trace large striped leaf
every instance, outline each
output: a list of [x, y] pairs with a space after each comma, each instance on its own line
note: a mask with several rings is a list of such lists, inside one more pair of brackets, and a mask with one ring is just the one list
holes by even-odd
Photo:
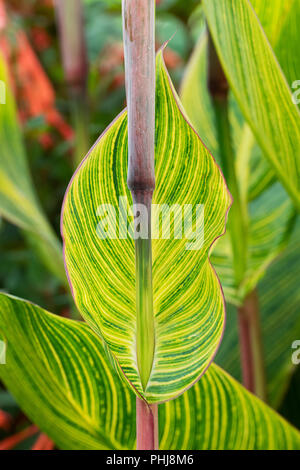
[[[237, 304], [241, 302], [248, 292], [252, 290], [270, 263], [284, 247], [287, 239], [293, 214], [285, 195], [278, 185], [262, 193], [273, 180], [273, 173], [268, 162], [263, 156], [250, 129], [241, 116], [232, 96], [230, 102], [230, 117], [234, 148], [236, 155], [236, 168], [244, 209], [244, 216], [248, 223], [248, 255], [247, 268], [242, 285], [237, 291], [234, 281], [233, 265], [230, 237], [226, 236], [220, 240], [214, 251], [213, 261], [220, 276], [227, 300]], [[214, 117], [214, 112], [207, 88], [207, 40], [205, 32], [201, 37], [189, 64], [182, 85], [181, 95], [184, 105], [198, 132], [208, 147], [220, 160]], [[265, 2], [259, 0], [253, 3], [272, 44], [277, 52], [282, 49], [279, 39], [283, 36], [280, 31], [284, 30], [286, 43], [293, 52], [289, 60], [282, 60], [282, 66], [287, 73], [297, 69], [297, 35], [294, 27], [288, 30], [287, 26], [293, 17], [298, 17], [300, 9], [299, 2], [286, 2], [282, 0], [276, 0], [271, 6]], [[255, 195], [260, 197], [248, 205]]]
[[[160, 420], [166, 424], [161, 437], [161, 448], [170, 449], [191, 449], [202, 450], [215, 449], [220, 450], [224, 449], [237, 450], [285, 449], [299, 449], [300, 443], [300, 433], [291, 427], [270, 408], [247, 391], [220, 368], [213, 364], [199, 382], [183, 395], [176, 400], [166, 403], [164, 407], [160, 406]], [[180, 427], [184, 432], [177, 432]]]
[[300, 117], [298, 108], [293, 104], [289, 87], [249, 0], [203, 0], [203, 6], [207, 19], [218, 53], [232, 90], [239, 104], [241, 110], [265, 155], [272, 166], [278, 178], [286, 188], [296, 207], [300, 209]]
[[300, 58], [297, 52], [299, 35], [298, 28], [300, 17], [300, 5], [298, 0], [273, 0], [272, 3], [260, 0], [251, 0], [251, 3], [254, 8], [257, 15], [275, 53], [281, 67], [286, 77], [289, 86], [292, 87], [293, 82], [299, 78], [300, 66]]
[[[275, 0], [271, 3], [260, 0], [253, 0], [252, 4], [274, 51], [290, 87], [298, 78], [300, 74], [300, 64], [298, 50], [298, 31], [296, 26], [300, 19], [300, 5], [298, 1]], [[181, 96], [183, 104], [199, 134], [214, 156], [219, 157], [219, 150], [216, 135], [214, 112], [207, 89], [207, 42], [205, 32], [198, 43], [189, 63], [182, 83]], [[256, 197], [275, 180], [275, 174], [267, 159], [263, 157], [250, 128], [237, 110], [237, 106], [231, 94], [230, 105], [230, 119], [232, 128], [233, 142], [237, 158], [237, 168], [241, 190], [247, 197], [250, 201]]]
[[[291, 378], [297, 366], [292, 363], [292, 344], [295, 340], [300, 338], [300, 320], [299, 316], [300, 304], [299, 280], [300, 276], [300, 222], [299, 220], [288, 247], [268, 270], [264, 278], [259, 282], [258, 287], [265, 362], [267, 375], [268, 401], [275, 408], [279, 407], [287, 390]], [[241, 380], [238, 336], [236, 316], [236, 310], [232, 307], [228, 307], [226, 329], [223, 341], [215, 361], [237, 379]]]
[[134, 442], [135, 432], [132, 424], [127, 421], [127, 414], [133, 413], [134, 405], [127, 388], [120, 386], [118, 378], [110, 371], [101, 341], [91, 330], [88, 325], [56, 316], [31, 303], [0, 293], [0, 335], [7, 344], [6, 365], [0, 367], [0, 377], [27, 415], [62, 448], [75, 449], [107, 449], [120, 448], [120, 442]]
[[[270, 3], [262, 0], [252, 0], [251, 2], [266, 34], [287, 80], [289, 86], [292, 90], [293, 83], [297, 80], [300, 75], [300, 61], [298, 51], [298, 46], [299, 39], [298, 26], [300, 19], [300, 3], [296, 0], [275, 0]], [[256, 152], [252, 152], [251, 156], [249, 174], [249, 198], [252, 199], [259, 194], [274, 180], [275, 176], [274, 172], [268, 161]], [[240, 152], [238, 156], [240, 164], [242, 168], [244, 159], [242, 152]], [[240, 149], [244, 149], [242, 143]]]
[[[80, 311], [95, 331], [104, 339], [114, 363], [119, 365], [123, 373], [135, 391], [150, 402], [157, 402], [175, 397], [195, 382], [207, 368], [214, 356], [222, 335], [224, 320], [224, 304], [219, 282], [209, 262], [208, 251], [215, 239], [224, 231], [225, 219], [230, 203], [230, 197], [219, 169], [206, 149], [185, 118], [159, 52], [157, 60], [156, 128], [156, 154], [155, 158], [156, 184], [154, 195], [154, 204], [177, 205], [181, 208], [186, 204], [192, 204], [194, 220], [197, 205], [203, 204], [205, 223], [200, 222], [199, 233], [204, 229], [204, 241], [201, 249], [194, 250], [186, 249], [190, 232], [185, 232], [181, 239], [153, 239], [153, 273], [155, 340], [155, 350], [152, 370], [146, 389], [142, 388], [136, 362], [135, 258], [133, 238], [101, 239], [96, 230], [100, 220], [98, 209], [103, 204], [111, 204], [118, 212], [120, 196], [125, 196], [131, 205], [131, 196], [126, 185], [127, 161], [127, 113], [122, 113], [100, 138], [73, 178], [65, 197], [62, 228], [66, 261], [75, 301]], [[111, 210], [109, 217], [110, 224], [115, 221]]]
[[[228, 233], [218, 241], [213, 251], [212, 260], [221, 279], [226, 299], [235, 304], [240, 304], [248, 293], [253, 289], [258, 281], [263, 275], [270, 262], [275, 258], [285, 245], [293, 215], [292, 205], [285, 193], [278, 184], [265, 191], [251, 203], [247, 202], [254, 181], [249, 177], [253, 172], [251, 168], [251, 155], [254, 155], [253, 159], [260, 161], [264, 159], [255, 145], [251, 132], [246, 124], [242, 124], [236, 105], [231, 98], [230, 105], [230, 118], [237, 163], [237, 173], [239, 178], [244, 210], [244, 217], [247, 222], [248, 230], [248, 241], [247, 267], [242, 284], [237, 288], [234, 278], [232, 253], [230, 237]], [[207, 40], [205, 32], [200, 39], [187, 70], [183, 83], [181, 93], [183, 102], [188, 114], [206, 145], [220, 158], [220, 150], [217, 143], [217, 133], [214, 120], [214, 113], [207, 89]]]
[[[0, 293], [0, 335], [7, 340], [7, 364], [0, 366], [0, 377], [11, 391], [26, 414], [63, 449], [133, 449], [135, 445], [135, 397], [108, 366], [100, 338], [85, 324], [55, 316], [32, 304]], [[160, 449], [300, 449], [300, 434], [274, 412], [216, 366], [212, 365], [199, 382], [177, 399], [159, 406]]]
[[0, 53], [0, 80], [5, 83], [6, 91], [6, 103], [0, 105], [0, 214], [10, 221], [31, 234], [43, 259], [51, 271], [60, 279], [65, 283], [66, 280], [61, 252], [61, 246], [54, 232], [47, 221], [36, 196], [28, 168], [13, 96], [9, 83], [8, 72], [2, 55]]
[[226, 298], [226, 300], [236, 305], [242, 304], [245, 298], [256, 286], [259, 281], [265, 274], [266, 270], [271, 263], [284, 249], [290, 237], [295, 218], [293, 208], [288, 197], [279, 183], [276, 183], [267, 189], [257, 198], [248, 205], [247, 256], [247, 264], [242, 283], [238, 287], [236, 286], [233, 268], [233, 256], [230, 238], [228, 234], [221, 240], [217, 243], [215, 248], [211, 257], [213, 263], [221, 280]]

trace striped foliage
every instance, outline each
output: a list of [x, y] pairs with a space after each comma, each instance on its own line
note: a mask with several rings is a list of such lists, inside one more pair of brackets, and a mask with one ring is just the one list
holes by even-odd
[[[262, 154], [250, 128], [245, 122], [232, 95], [230, 95], [230, 118], [234, 149], [236, 156], [236, 170], [243, 204], [244, 216], [248, 226], [248, 254], [247, 267], [242, 284], [238, 290], [235, 286], [231, 245], [229, 236], [223, 237], [215, 247], [212, 259], [222, 282], [226, 297], [231, 302], [237, 304], [242, 303], [243, 299], [255, 286], [264, 273], [269, 264], [285, 246], [293, 218], [293, 211], [287, 197], [277, 184], [269, 189], [267, 189], [274, 180], [274, 173], [269, 164]], [[207, 89], [207, 37], [204, 31], [196, 47], [189, 64], [182, 84], [181, 97], [186, 110], [201, 137], [210, 150], [221, 160], [215, 125], [214, 112]], [[271, 43], [276, 52], [282, 49], [283, 35], [286, 42], [285, 49], [289, 48], [294, 53], [289, 55], [289, 61], [283, 56], [281, 63], [284, 71], [290, 78], [297, 68], [297, 35], [293, 27], [287, 28], [293, 18], [298, 17], [300, 9], [300, 2], [277, 0], [271, 4], [257, 0], [253, 4]]]
[[[7, 341], [7, 364], [0, 366], [0, 377], [13, 394], [25, 413], [62, 449], [135, 449], [135, 395], [119, 379], [107, 362], [101, 340], [86, 324], [55, 316], [28, 302], [0, 293], [0, 336]], [[160, 449], [300, 449], [300, 434], [272, 410], [251, 394], [218, 367], [213, 364], [199, 382], [188, 391], [175, 400], [159, 406], [160, 436]]]
[[232, 90], [243, 114], [254, 134], [256, 139], [276, 174], [277, 178], [281, 181], [298, 209], [300, 209], [300, 140], [299, 111], [292, 101], [290, 89], [251, 4], [249, 0], [204, 0], [203, 5], [205, 14], [223, 67]]
[[[290, 87], [300, 75], [300, 66], [298, 50], [298, 31], [296, 26], [300, 20], [300, 3], [296, 0], [275, 0], [271, 3], [259, 0], [252, 0], [252, 4], [273, 49]], [[191, 121], [196, 127], [199, 134], [214, 156], [219, 159], [219, 152], [214, 119], [214, 113], [207, 88], [207, 41], [205, 32], [200, 38], [187, 67], [181, 89], [181, 99]], [[248, 200], [252, 200], [263, 192], [275, 179], [274, 172], [266, 158], [264, 158], [249, 126], [245, 121], [238, 108], [234, 98], [231, 93], [230, 100], [230, 118], [232, 129], [233, 142], [237, 158], [237, 168], [241, 190], [246, 188]]]
[[[191, 226], [187, 226], [182, 239], [175, 239], [172, 232], [170, 239], [153, 239], [153, 282], [155, 337], [155, 349], [152, 371], [147, 386], [143, 389], [140, 380], [136, 362], [135, 264], [134, 245], [132, 238], [120, 239], [118, 217], [116, 238], [101, 239], [96, 231], [100, 219], [98, 209], [101, 204], [111, 203], [118, 213], [119, 196], [125, 196], [131, 205], [131, 196], [126, 185], [127, 161], [127, 117], [125, 112], [120, 115], [99, 139], [72, 179], [66, 194], [62, 216], [62, 230], [66, 263], [75, 301], [82, 314], [92, 327], [104, 340], [113, 363], [119, 367], [129, 383], [137, 393], [151, 403], [174, 398], [195, 382], [206, 369], [214, 356], [222, 335], [224, 320], [224, 304], [219, 282], [209, 262], [208, 251], [213, 242], [224, 231], [225, 219], [231, 200], [223, 178], [218, 167], [198, 137], [188, 123], [169, 78], [160, 52], [157, 59], [156, 126], [156, 149], [155, 158], [156, 186], [153, 204], [179, 205], [192, 204], [194, 220], [196, 204], [204, 204], [204, 242], [202, 248], [197, 250], [186, 250]], [[114, 223], [114, 215], [111, 210], [108, 219], [110, 223]]]
[[6, 94], [6, 103], [0, 105], [0, 214], [5, 218], [28, 232], [33, 239], [38, 251], [48, 267], [62, 281], [66, 282], [60, 244], [54, 232], [49, 224], [37, 199], [33, 186], [27, 163], [13, 95], [10, 87], [7, 69], [2, 55], [0, 53], [0, 81], [5, 82]]
[[300, 18], [300, 5], [298, 0], [273, 0], [272, 3], [259, 0], [251, 0], [251, 3], [254, 8], [257, 15], [275, 53], [281, 67], [286, 77], [289, 86], [291, 87], [293, 82], [299, 78], [300, 64], [300, 57], [297, 51], [299, 34], [298, 29]]
[[[258, 287], [265, 363], [267, 376], [268, 400], [272, 407], [278, 408], [282, 402], [292, 376], [298, 367], [292, 363], [292, 344], [295, 340], [300, 338], [300, 320], [299, 316], [300, 302], [299, 282], [300, 274], [300, 219], [297, 224], [287, 248], [275, 262], [271, 265], [263, 279], [259, 282]], [[241, 378], [240, 369], [239, 346], [236, 316], [236, 310], [232, 307], [228, 307], [226, 329], [223, 341], [215, 361], [240, 381]]]
[[92, 332], [88, 325], [56, 316], [31, 303], [0, 293], [0, 325], [1, 337], [7, 344], [6, 365], [0, 366], [0, 377], [29, 417], [62, 448], [75, 449], [107, 449], [120, 448], [120, 441], [133, 442], [135, 438], [134, 423], [127, 422], [127, 413], [133, 413], [134, 404], [126, 387], [116, 386], [120, 382], [110, 370], [100, 339]]
[[[300, 78], [300, 57], [298, 51], [298, 46], [299, 39], [298, 26], [300, 19], [300, 3], [296, 0], [275, 0], [271, 2], [272, 3], [259, 0], [252, 0], [251, 2], [272, 47], [287, 80], [289, 86], [293, 93], [293, 83]], [[249, 197], [252, 199], [261, 193], [263, 189], [269, 185], [275, 178], [274, 172], [267, 159], [258, 157], [258, 152], [253, 152], [251, 156], [249, 172], [251, 176], [249, 191]], [[239, 156], [241, 166], [243, 163], [243, 156], [241, 152]]]
[[242, 283], [237, 287], [234, 280], [233, 261], [233, 257], [230, 238], [228, 233], [221, 241], [217, 243], [212, 255], [211, 259], [221, 280], [227, 301], [233, 304], [238, 305], [242, 304], [245, 298], [256, 286], [259, 281], [265, 274], [268, 267], [285, 248], [289, 239], [295, 219], [294, 211], [289, 199], [279, 183], [276, 183], [267, 189], [257, 198], [248, 205], [247, 257], [247, 265]]
[[[199, 382], [182, 396], [160, 407], [160, 420], [165, 423], [165, 428], [161, 431], [161, 449], [185, 449], [208, 450], [214, 449], [221, 450], [228, 449], [232, 450], [291, 449], [299, 449], [300, 443], [299, 439], [300, 433], [285, 422], [282, 418], [233, 379], [225, 372], [217, 366], [213, 364]], [[177, 431], [182, 428], [182, 432]]]
[[[239, 288], [235, 285], [231, 244], [230, 237], [228, 233], [218, 241], [213, 250], [212, 261], [220, 277], [224, 291], [227, 300], [237, 305], [241, 303], [246, 295], [253, 289], [258, 281], [263, 275], [270, 262], [275, 258], [285, 245], [293, 218], [293, 209], [288, 197], [278, 184], [265, 189], [267, 185], [263, 181], [261, 188], [265, 190], [251, 202], [251, 193], [254, 182], [251, 176], [253, 174], [252, 165], [254, 161], [258, 162], [265, 161], [256, 144], [248, 125], [243, 123], [233, 97], [230, 97], [230, 119], [236, 157], [236, 170], [240, 184], [241, 198], [243, 202], [244, 217], [247, 222], [248, 231], [247, 238], [248, 251], [247, 256], [247, 267], [242, 284]], [[203, 33], [192, 57], [182, 84], [181, 95], [185, 108], [196, 129], [206, 145], [221, 161], [220, 152], [217, 142], [217, 133], [214, 118], [214, 112], [207, 89], [207, 40], [206, 33]], [[255, 181], [259, 174], [254, 174]]]

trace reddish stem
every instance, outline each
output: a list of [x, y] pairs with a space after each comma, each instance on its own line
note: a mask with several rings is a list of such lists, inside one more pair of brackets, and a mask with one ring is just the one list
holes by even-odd
[[[155, 0], [123, 0], [122, 6], [123, 12], [123, 28], [126, 88], [128, 115], [128, 172], [127, 183], [132, 195], [134, 203], [144, 203], [147, 208], [147, 220], [143, 220], [140, 224], [144, 224], [148, 234], [148, 239], [137, 238], [135, 242], [136, 262], [136, 289], [137, 299], [136, 303], [137, 329], [137, 361], [143, 389], [146, 390], [152, 367], [155, 341], [153, 314], [152, 281], [151, 213], [151, 206], [152, 196], [155, 186], [154, 158], [155, 138]], [[137, 398], [137, 450], [153, 450], [158, 448], [158, 432], [157, 405], [150, 405]]]
[[155, 122], [155, 33], [154, 29], [155, 23], [155, 4], [153, 0], [123, 0], [123, 26], [126, 88], [128, 115], [128, 145], [129, 149], [128, 164], [128, 186], [134, 196], [135, 191], [144, 191], [153, 192], [155, 185], [154, 162]]
[[137, 414], [136, 418], [137, 438], [137, 450], [158, 450], [158, 405], [149, 405], [141, 399], [137, 398], [136, 401], [136, 410]]
[[253, 368], [253, 364], [251, 350], [251, 345], [249, 323], [244, 312], [244, 306], [239, 308], [238, 318], [239, 330], [240, 354], [241, 365], [242, 373], [242, 380], [245, 387], [254, 394], [255, 389], [254, 380]]
[[267, 395], [263, 347], [259, 314], [259, 306], [257, 293], [254, 289], [246, 298], [243, 305], [238, 310], [239, 333], [241, 354], [241, 362], [243, 381], [244, 386], [250, 391], [254, 393], [260, 398], [265, 401], [267, 400]]
[[64, 70], [66, 81], [71, 92], [76, 96], [85, 96], [88, 70], [88, 65], [87, 52], [84, 31], [83, 4], [81, 0], [75, 0], [71, 1], [65, 0], [55, 0], [55, 4], [60, 40], [60, 44]]

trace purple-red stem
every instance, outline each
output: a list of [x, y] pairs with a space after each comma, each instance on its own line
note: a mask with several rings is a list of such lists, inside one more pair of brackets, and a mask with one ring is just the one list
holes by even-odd
[[250, 391], [255, 394], [264, 401], [267, 401], [266, 381], [264, 360], [262, 336], [261, 331], [259, 313], [259, 304], [256, 290], [253, 290], [246, 298], [243, 305], [238, 310], [239, 335], [240, 339], [241, 361], [243, 381], [244, 386]]
[[251, 343], [250, 336], [249, 321], [244, 311], [244, 306], [239, 308], [238, 313], [239, 336], [240, 348], [240, 357], [242, 374], [242, 378], [243, 384], [247, 389], [253, 393], [255, 392], [254, 376], [253, 371], [253, 363], [251, 351]]
[[[155, 67], [155, 0], [122, 0], [126, 88], [128, 117], [128, 168], [127, 183], [132, 195], [134, 203], [143, 203], [147, 208], [147, 216], [141, 223], [148, 232], [148, 239], [135, 238], [136, 271], [136, 347], [137, 363], [142, 386], [145, 392], [152, 369], [155, 343], [152, 284], [151, 210], [152, 197], [155, 186], [154, 157], [155, 139], [155, 82], [156, 78]], [[157, 405], [149, 405], [137, 397], [137, 420], [137, 450], [153, 450], [158, 448], [158, 434]]]
[[81, 0], [54, 0], [60, 39], [60, 45], [64, 71], [65, 77], [69, 90], [74, 97], [85, 96], [88, 70], [88, 66], [87, 51], [84, 30], [83, 5]]
[[134, 193], [139, 190], [153, 192], [155, 185], [154, 160], [155, 126], [155, 32], [154, 28], [155, 22], [155, 0], [123, 0], [123, 23], [126, 88], [128, 115], [128, 145], [129, 149], [128, 166], [128, 187]]
[[136, 398], [136, 407], [137, 415], [136, 419], [137, 435], [137, 450], [158, 450], [158, 405], [149, 405], [141, 399]]
[[60, 46], [64, 72], [65, 79], [69, 94], [71, 103], [71, 109], [73, 117], [73, 124], [75, 131], [74, 166], [77, 167], [87, 152], [90, 146], [89, 137], [89, 118], [87, 94], [88, 66], [88, 57], [84, 29], [84, 14], [82, 0], [54, 0], [60, 41]]

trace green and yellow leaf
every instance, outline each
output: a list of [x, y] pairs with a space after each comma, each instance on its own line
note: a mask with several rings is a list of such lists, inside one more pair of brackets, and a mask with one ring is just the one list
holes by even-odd
[[[251, 2], [272, 47], [279, 63], [284, 73], [291, 91], [294, 92], [293, 85], [300, 75], [300, 60], [298, 52], [298, 45], [299, 39], [298, 26], [300, 19], [300, 5], [299, 1], [295, 0], [288, 1], [284, 0], [274, 0], [272, 3], [259, 0], [252, 0]], [[264, 190], [275, 178], [274, 172], [267, 159], [260, 155], [256, 152], [252, 152], [250, 163], [249, 176], [249, 199], [252, 200]], [[240, 166], [243, 166], [243, 156], [241, 151], [239, 155]]]
[[219, 56], [227, 78], [241, 110], [264, 154], [268, 159], [277, 177], [282, 183], [299, 211], [300, 208], [300, 117], [299, 110], [292, 100], [291, 91], [252, 6], [249, 0], [204, 0], [203, 5], [208, 24]]
[[289, 199], [279, 183], [276, 183], [267, 189], [257, 198], [248, 205], [247, 256], [247, 264], [242, 283], [237, 287], [235, 283], [235, 278], [233, 268], [233, 256], [231, 242], [230, 238], [228, 234], [216, 244], [211, 257], [212, 262], [220, 278], [225, 295], [227, 301], [238, 306], [242, 304], [245, 298], [256, 286], [260, 280], [265, 274], [268, 267], [284, 249], [287, 244], [291, 234], [295, 220], [295, 215]]
[[[155, 348], [152, 371], [147, 386], [142, 388], [136, 358], [135, 256], [133, 238], [120, 239], [118, 225], [115, 238], [100, 239], [97, 229], [100, 220], [98, 208], [108, 203], [119, 213], [119, 196], [126, 196], [129, 206], [133, 203], [126, 184], [127, 164], [127, 117], [125, 112], [120, 115], [100, 138], [73, 178], [65, 197], [62, 228], [66, 263], [76, 305], [89, 324], [104, 340], [114, 364], [118, 365], [135, 392], [151, 403], [164, 401], [176, 397], [198, 380], [207, 368], [214, 356], [221, 339], [224, 323], [224, 304], [220, 285], [208, 258], [209, 249], [215, 240], [224, 230], [226, 216], [231, 200], [220, 170], [186, 119], [170, 81], [160, 52], [157, 59], [156, 126], [156, 148], [155, 159], [156, 185], [153, 204], [178, 205], [181, 209], [186, 204], [191, 204], [195, 215], [197, 205], [204, 205], [204, 240], [201, 249], [187, 249], [191, 232], [186, 233], [181, 239], [162, 239], [153, 239], [153, 281], [155, 336]], [[114, 225], [114, 211], [110, 211], [108, 221]]]
[[21, 407], [30, 418], [34, 422], [55, 441], [60, 448], [75, 449], [107, 449], [122, 448], [120, 442], [134, 442], [135, 437], [134, 424], [127, 420], [128, 414], [134, 414], [135, 405], [127, 388], [122, 386], [118, 378], [110, 371], [101, 341], [91, 330], [88, 325], [56, 316], [31, 303], [0, 293], [0, 334], [7, 346], [6, 364], [0, 367], [0, 376], [6, 386], [12, 393]]
[[[255, 286], [269, 265], [284, 247], [288, 238], [288, 234], [293, 218], [293, 212], [286, 196], [277, 183], [272, 189], [267, 189], [274, 180], [274, 173], [267, 160], [263, 156], [248, 125], [241, 115], [236, 103], [231, 94], [230, 99], [230, 118], [233, 141], [236, 158], [236, 169], [244, 211], [244, 216], [248, 226], [248, 254], [247, 267], [242, 284], [237, 290], [234, 280], [233, 262], [230, 238], [228, 234], [220, 240], [215, 247], [212, 259], [222, 282], [227, 301], [237, 304], [241, 303], [245, 297]], [[215, 125], [214, 112], [207, 88], [207, 34], [203, 32], [190, 61], [182, 84], [181, 95], [184, 106], [199, 134], [213, 154], [221, 161]], [[285, 73], [291, 76], [298, 69], [297, 62], [297, 34], [291, 24], [294, 18], [298, 18], [300, 10], [299, 2], [277, 0], [270, 5], [259, 0], [252, 3], [272, 45], [276, 52], [282, 49], [283, 37], [287, 43], [284, 49], [290, 48], [289, 60], [282, 58], [281, 65]]]
[[[299, 449], [300, 441], [300, 433], [285, 421], [269, 407], [249, 392], [214, 363], [197, 384], [177, 399], [160, 406], [160, 423], [165, 423], [165, 427], [161, 435], [161, 449], [225, 450], [246, 450]], [[182, 429], [182, 432], [174, 432], [174, 430]]]
[[[292, 361], [293, 350], [292, 345], [295, 340], [300, 338], [300, 320], [299, 316], [300, 304], [299, 280], [300, 276], [300, 220], [293, 233], [287, 249], [281, 255], [269, 268], [266, 274], [258, 285], [258, 289], [264, 351], [264, 356], [267, 378], [268, 403], [277, 410], [281, 404], [292, 377], [297, 367]], [[234, 307], [228, 306], [227, 311], [227, 323], [223, 341], [216, 358], [216, 362], [237, 379], [241, 381], [239, 344], [236, 314]]]
[[[86, 324], [58, 317], [33, 304], [4, 294], [0, 294], [0, 337], [7, 342], [6, 365], [0, 365], [0, 376], [26, 414], [62, 449], [135, 449], [135, 396], [119, 379], [108, 364], [101, 340]], [[159, 406], [160, 449], [195, 450], [202, 449], [300, 449], [300, 434], [269, 407], [248, 392], [219, 367], [212, 365], [198, 383], [177, 399]]]

